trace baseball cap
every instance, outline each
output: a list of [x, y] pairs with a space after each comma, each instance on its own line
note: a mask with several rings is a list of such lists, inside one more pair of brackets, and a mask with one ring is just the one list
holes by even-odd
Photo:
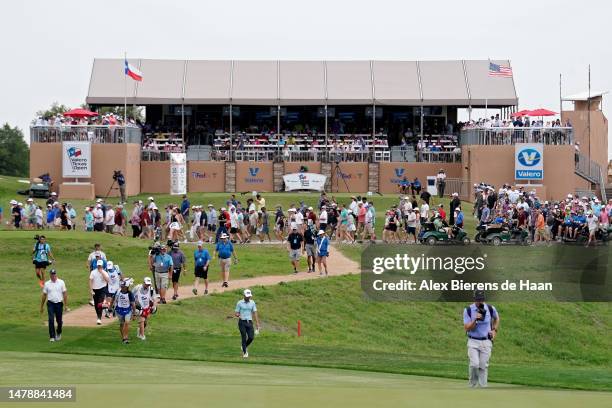
[[228, 238], [228, 235], [226, 233], [222, 233], [220, 236], [220, 238]]
[[326, 233], [322, 230], [319, 230], [318, 235], [321, 235]]
[[15, 200], [11, 200], [10, 203], [12, 205], [16, 205], [18, 202]]
[[49, 273], [52, 275], [55, 274], [57, 274], [57, 271], [55, 269], [51, 269]]
[[209, 209], [210, 208], [214, 208], [213, 204], [208, 204]]
[[128, 287], [129, 285], [129, 281], [126, 279], [122, 280], [121, 279], [120, 286], [123, 287]]
[[143, 281], [144, 284], [146, 284], [150, 285], [152, 282], [150, 277], [145, 277]]
[[197, 246], [203, 246], [203, 241], [198, 241], [197, 244]]
[[102, 201], [102, 199], [98, 198], [96, 201], [96, 203], [101, 203]]
[[52, 196], [56, 196], [58, 194], [56, 192], [52, 192], [51, 194]]
[[103, 260], [97, 260], [96, 265], [99, 266], [103, 266], [104, 263]]
[[107, 261], [107, 269], [112, 269], [114, 267], [114, 263], [111, 261]]
[[149, 198], [148, 196], [148, 200], [153, 201], [154, 201], [154, 199], [151, 195]]
[[244, 296], [247, 297], [252, 297], [252, 293], [250, 289], [245, 289], [243, 292]]
[[474, 300], [477, 301], [484, 301], [485, 299], [485, 294], [484, 290], [478, 290], [474, 291]]
[[32, 198], [28, 198], [26, 201], [28, 202], [32, 202], [34, 200]]

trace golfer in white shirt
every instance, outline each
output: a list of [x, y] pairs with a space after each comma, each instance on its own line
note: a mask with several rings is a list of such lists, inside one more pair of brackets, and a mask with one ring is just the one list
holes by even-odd
[[[40, 312], [42, 315], [44, 303], [47, 302], [48, 320], [48, 326], [50, 341], [52, 342], [61, 340], [62, 328], [63, 323], [62, 318], [64, 309], [68, 310], [67, 305], [67, 291], [66, 286], [63, 280], [57, 277], [57, 273], [55, 269], [50, 269], [50, 279], [46, 281], [43, 287], [42, 292], [40, 308]], [[55, 321], [57, 321], [57, 328], [55, 325]]]

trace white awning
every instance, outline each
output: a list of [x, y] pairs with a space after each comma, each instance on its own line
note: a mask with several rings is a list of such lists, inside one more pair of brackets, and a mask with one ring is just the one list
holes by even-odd
[[143, 75], [143, 80], [139, 82], [137, 87], [135, 104], [144, 104], [148, 103], [161, 104], [181, 104], [183, 95], [183, 85], [185, 65], [185, 60], [156, 60], [142, 59], [140, 69]]
[[[87, 99], [87, 103], [92, 104], [113, 104], [122, 105], [126, 94], [125, 69], [124, 59], [95, 59], [93, 63]], [[127, 78], [127, 104], [133, 104], [135, 100], [136, 84], [131, 78]], [[136, 67], [140, 66], [140, 59], [128, 59], [129, 63]]]
[[[499, 77], [495, 77], [489, 76], [489, 60], [472, 60], [470, 61], [465, 61], [465, 67], [470, 93], [472, 106], [505, 106], [514, 105], [518, 106], [518, 100], [515, 89], [513, 78]], [[506, 66], [510, 66], [509, 60], [494, 60], [493, 63]]]
[[280, 61], [279, 84], [280, 105], [325, 105], [325, 66], [323, 61]]
[[376, 104], [386, 105], [417, 106], [421, 104], [421, 99], [418, 73], [416, 61], [373, 61], [374, 92]]
[[[143, 72], [142, 83], [127, 79], [127, 104], [184, 104], [285, 105], [367, 105], [371, 104], [405, 106], [433, 105], [466, 107], [470, 106], [509, 106], [518, 104], [513, 78], [489, 77], [487, 60], [473, 61], [269, 61], [144, 60], [134, 59], [129, 61]], [[123, 105], [125, 93], [124, 63], [122, 59], [94, 59], [86, 103], [102, 105]], [[509, 65], [508, 60], [494, 62]]]
[[219, 104], [226, 105], [230, 103], [231, 69], [231, 61], [187, 61], [184, 90], [184, 104]]
[[327, 83], [327, 91], [328, 105], [352, 105], [371, 104], [373, 100], [371, 70], [369, 61], [329, 61], [326, 63]]
[[278, 101], [278, 61], [234, 61], [231, 98], [234, 105], [277, 105]]
[[463, 106], [469, 104], [468, 92], [464, 74], [462, 61], [421, 61], [419, 63], [423, 102], [424, 106], [439, 105], [454, 105]]

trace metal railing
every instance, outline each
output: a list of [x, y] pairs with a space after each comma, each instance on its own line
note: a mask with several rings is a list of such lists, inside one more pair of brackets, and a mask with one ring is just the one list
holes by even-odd
[[452, 163], [461, 162], [461, 151], [454, 152], [432, 151], [418, 151], [417, 154], [417, 162], [435, 162]]
[[352, 162], [371, 162], [390, 161], [391, 157], [390, 151], [386, 149], [378, 149], [373, 151], [357, 152], [313, 150], [305, 151], [297, 151], [277, 149], [272, 150], [268, 149], [231, 150], [217, 149], [213, 149], [211, 153], [211, 160], [222, 161], [261, 161], [284, 162], [301, 162], [308, 161], [331, 162], [343, 161]]
[[600, 184], [601, 180], [602, 173], [601, 166], [597, 163], [591, 160], [586, 156], [577, 152], [575, 154], [575, 169], [576, 173], [587, 179], [593, 183]]
[[30, 126], [30, 141], [34, 143], [60, 143], [66, 141], [90, 141], [93, 143], [128, 143], [141, 144], [142, 132], [139, 127], [130, 126], [76, 125], [65, 125], [60, 126]]
[[462, 130], [460, 136], [460, 145], [510, 145], [518, 143], [541, 143], [549, 145], [570, 145], [574, 143], [573, 128], [569, 127], [531, 127], [529, 128], [471, 128]]
[[468, 180], [464, 180], [456, 178], [446, 178], [445, 195], [451, 196], [454, 192], [458, 193], [461, 200], [470, 200], [470, 195], [472, 190], [470, 186], [470, 182]]
[[144, 161], [169, 161], [171, 153], [175, 153], [174, 152], [166, 151], [146, 150], [142, 150], [141, 153], [141, 160]]

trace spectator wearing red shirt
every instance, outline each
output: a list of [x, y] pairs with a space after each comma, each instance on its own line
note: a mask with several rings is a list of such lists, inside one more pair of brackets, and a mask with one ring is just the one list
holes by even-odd
[[358, 203], [357, 216], [357, 234], [361, 234], [363, 236], [365, 229], [365, 221], [367, 210], [366, 206], [362, 203], [364, 202], [359, 201]]
[[439, 204], [439, 207], [438, 212], [442, 220], [446, 220], [446, 213], [443, 207], [443, 204]]

